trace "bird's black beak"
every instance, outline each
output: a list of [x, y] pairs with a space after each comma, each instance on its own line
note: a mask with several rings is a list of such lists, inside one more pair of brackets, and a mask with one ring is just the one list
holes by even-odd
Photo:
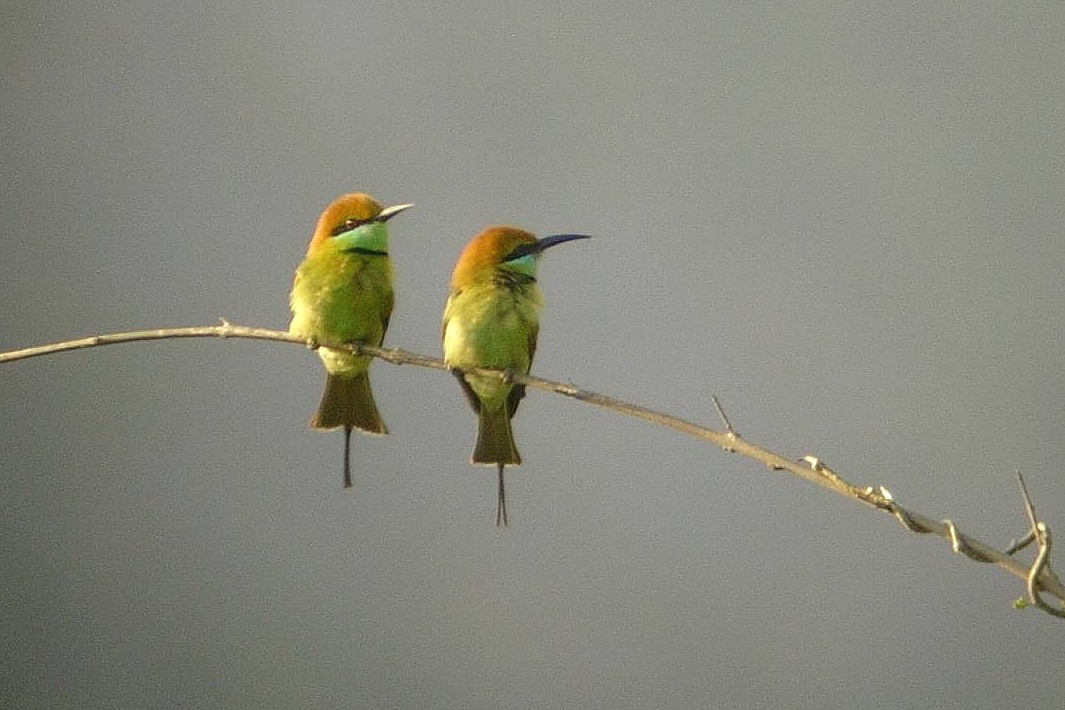
[[538, 240], [536, 251], [541, 252], [553, 246], [575, 240], [591, 238], [590, 235], [578, 234], [561, 234], [546, 237]]

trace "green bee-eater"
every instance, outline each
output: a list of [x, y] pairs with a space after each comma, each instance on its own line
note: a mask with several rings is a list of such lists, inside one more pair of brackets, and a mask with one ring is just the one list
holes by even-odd
[[538, 240], [533, 234], [513, 227], [493, 226], [474, 237], [460, 256], [452, 275], [451, 290], [443, 317], [442, 336], [446, 364], [453, 369], [472, 408], [478, 414], [479, 428], [471, 463], [496, 465], [498, 474], [497, 513], [496, 524], [507, 524], [504, 478], [504, 466], [521, 464], [521, 459], [513, 438], [511, 420], [525, 392], [525, 387], [493, 377], [464, 373], [465, 369], [477, 367], [503, 370], [527, 375], [531, 366], [537, 343], [542, 296], [536, 282], [537, 262], [543, 251], [552, 246], [588, 236], [575, 234], [557, 235]]
[[[340, 197], [327, 207], [319, 218], [305, 258], [297, 269], [289, 301], [293, 315], [289, 329], [291, 333], [317, 342], [381, 344], [393, 309], [392, 267], [388, 254], [388, 219], [413, 205], [406, 204], [385, 208], [368, 194], [352, 193]], [[319, 407], [310, 424], [313, 428], [327, 430], [343, 428], [345, 436], [344, 459], [344, 487], [351, 487], [350, 458], [352, 428], [375, 434], [388, 434], [374, 400], [368, 376], [372, 358], [322, 347], [317, 350], [327, 372], [325, 388]]]

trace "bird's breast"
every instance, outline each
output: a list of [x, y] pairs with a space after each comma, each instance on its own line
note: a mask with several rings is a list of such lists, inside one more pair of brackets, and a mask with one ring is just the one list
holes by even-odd
[[390, 262], [386, 257], [339, 253], [327, 253], [319, 256], [308, 257], [298, 269], [290, 300], [293, 314], [291, 332], [326, 340], [352, 341], [357, 339], [379, 344], [393, 306]]
[[454, 367], [483, 367], [515, 370], [527, 372], [531, 364], [531, 353], [538, 325], [540, 302], [539, 291], [533, 286], [517, 291], [511, 289], [488, 286], [465, 289], [452, 294], [445, 311], [445, 326], [443, 335], [445, 358]]

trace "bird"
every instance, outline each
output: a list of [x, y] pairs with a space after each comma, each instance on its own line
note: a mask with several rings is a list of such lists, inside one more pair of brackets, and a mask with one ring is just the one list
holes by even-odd
[[[296, 270], [290, 297], [292, 319], [288, 331], [313, 343], [357, 343], [380, 346], [388, 326], [394, 303], [391, 263], [388, 252], [388, 220], [414, 205], [406, 204], [385, 207], [367, 193], [349, 193], [341, 196], [328, 205], [319, 217], [305, 257]], [[344, 488], [352, 487], [350, 459], [352, 429], [383, 435], [389, 432], [376, 406], [368, 376], [372, 357], [321, 347], [316, 350], [326, 369], [326, 382], [319, 406], [310, 423], [311, 428], [323, 430], [343, 428], [345, 440], [343, 466]]]
[[504, 471], [506, 465], [521, 465], [521, 458], [514, 440], [511, 421], [525, 392], [525, 386], [504, 378], [465, 372], [471, 368], [498, 369], [510, 374], [528, 374], [535, 354], [543, 298], [536, 280], [537, 264], [544, 251], [559, 244], [589, 237], [583, 234], [561, 234], [538, 239], [531, 233], [514, 226], [489, 226], [469, 242], [461, 254], [453, 271], [450, 290], [442, 320], [442, 336], [445, 364], [457, 378], [472, 409], [478, 416], [478, 433], [470, 463], [496, 466], [498, 479], [496, 525], [507, 525]]

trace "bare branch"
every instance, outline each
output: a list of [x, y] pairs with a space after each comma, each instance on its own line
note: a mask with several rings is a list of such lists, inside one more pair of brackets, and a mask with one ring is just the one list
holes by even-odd
[[[992, 564], [1025, 581], [1033, 604], [1055, 616], [1065, 617], [1065, 612], [1050, 606], [1039, 596], [1042, 591], [1065, 603], [1065, 586], [1049, 567], [1051, 538], [1049, 528], [1035, 517], [1034, 508], [1024, 492], [1033, 528], [1026, 540], [1038, 542], [1039, 551], [1032, 566], [1024, 566], [1009, 555], [1024, 546], [1016, 543], [1005, 553], [960, 532], [951, 520], [938, 521], [904, 509], [883, 486], [860, 487], [847, 482], [816, 456], [806, 455], [795, 461], [744, 440], [732, 426], [715, 396], [713, 400], [727, 430], [723, 432], [698, 425], [679, 418], [568, 384], [510, 372], [471, 368], [469, 372], [516, 382], [527, 387], [552, 392], [593, 405], [677, 430], [758, 462], [775, 471], [785, 471], [845, 497], [859, 501], [892, 515], [909, 531], [934, 534], [948, 541], [953, 551], [976, 561]], [[356, 344], [310, 342], [286, 332], [233, 325], [223, 319], [221, 325], [147, 330], [107, 334], [0, 353], [0, 364], [72, 350], [122, 343], [163, 339], [212, 337], [253, 339], [292, 343], [314, 348], [323, 347], [376, 357], [395, 365], [407, 364], [438, 370], [449, 369], [443, 360], [398, 349]]]

